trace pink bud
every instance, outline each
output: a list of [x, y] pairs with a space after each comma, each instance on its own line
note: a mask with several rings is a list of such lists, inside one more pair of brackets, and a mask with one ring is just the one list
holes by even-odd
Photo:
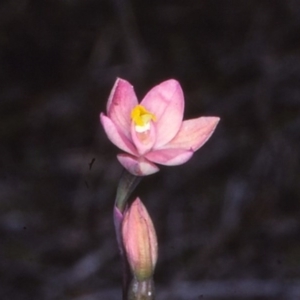
[[124, 218], [122, 224], [122, 238], [128, 261], [130, 265], [133, 275], [140, 281], [150, 278], [153, 274], [157, 259], [157, 239], [154, 227], [151, 219], [145, 207], [138, 197], [131, 205], [124, 215]]

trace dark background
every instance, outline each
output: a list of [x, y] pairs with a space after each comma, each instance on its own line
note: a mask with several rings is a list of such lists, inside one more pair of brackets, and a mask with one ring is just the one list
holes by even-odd
[[107, 139], [99, 122], [99, 113], [104, 110], [109, 93], [117, 76], [131, 81], [140, 100], [151, 87], [171, 77], [179, 80], [184, 90], [186, 102], [185, 118], [214, 115], [220, 116], [221, 121], [211, 139], [184, 165], [177, 167], [162, 167], [160, 173], [144, 178], [137, 191], [153, 218], [159, 241], [159, 259], [156, 271], [157, 299], [280, 299], [295, 300], [300, 298], [300, 73], [300, 2], [296, 0], [279, 1], [203, 0], [171, 1], [87, 0], [19, 1], [5, 0], [0, 3], [0, 300], [70, 299], [74, 300], [121, 299], [121, 271], [112, 219], [113, 202], [121, 168], [115, 157], [118, 151]]

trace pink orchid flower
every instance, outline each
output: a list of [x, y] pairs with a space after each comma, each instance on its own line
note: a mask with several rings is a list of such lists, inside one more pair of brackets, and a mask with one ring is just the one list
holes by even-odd
[[214, 131], [219, 121], [219, 117], [201, 117], [183, 121], [184, 103], [184, 99], [183, 92], [180, 85], [176, 80], [172, 79], [163, 82], [150, 90], [139, 104], [132, 85], [125, 80], [118, 78], [115, 83], [108, 100], [107, 107], [107, 115], [100, 113], [101, 122], [108, 137], [114, 144], [126, 153], [119, 154], [117, 157], [120, 163], [132, 174], [138, 176], [153, 174], [159, 170], [156, 164], [172, 166], [182, 164], [186, 162], [192, 157], [193, 153], [197, 150], [207, 141]]

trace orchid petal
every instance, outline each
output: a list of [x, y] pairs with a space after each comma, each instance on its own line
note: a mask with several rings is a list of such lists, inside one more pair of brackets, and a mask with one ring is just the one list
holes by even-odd
[[159, 171], [159, 168], [154, 164], [147, 160], [143, 158], [137, 158], [127, 154], [118, 154], [117, 157], [122, 166], [126, 169], [132, 174], [136, 176], [140, 176], [149, 175], [155, 173]]
[[148, 160], [159, 164], [171, 166], [178, 165], [182, 164], [188, 161], [192, 156], [194, 152], [192, 151], [187, 150], [183, 149], [162, 149], [160, 150], [152, 151], [146, 154], [145, 156]]
[[215, 117], [199, 117], [199, 118], [183, 121], [182, 125], [177, 135], [168, 144], [163, 147], [167, 149], [174, 148], [178, 148], [195, 151], [199, 149], [210, 137], [214, 131], [220, 119], [221, 118]]
[[137, 156], [137, 152], [134, 146], [130, 140], [121, 132], [118, 129], [112, 120], [106, 116], [102, 113], [100, 115], [100, 119], [103, 127], [107, 135], [111, 142], [124, 151]]
[[130, 130], [131, 120], [130, 115], [132, 110], [138, 103], [137, 98], [132, 85], [125, 80], [118, 78], [115, 83], [109, 97], [107, 105], [107, 115], [121, 132], [128, 137], [130, 136]]
[[155, 128], [152, 123], [151, 125], [150, 123], [150, 129], [145, 131], [146, 132], [137, 132], [135, 129], [135, 125], [132, 121], [131, 130], [131, 134], [132, 140], [137, 149], [139, 154], [142, 155], [149, 151], [153, 146], [156, 140], [156, 135]]
[[155, 122], [156, 132], [156, 137], [155, 148], [160, 147], [164, 145], [170, 141], [177, 133], [180, 128], [182, 121], [183, 117], [184, 105], [184, 98], [182, 90], [180, 84], [176, 80], [172, 79], [164, 82], [156, 86], [148, 92], [144, 98], [141, 103], [146, 109], [155, 115], [157, 121]]

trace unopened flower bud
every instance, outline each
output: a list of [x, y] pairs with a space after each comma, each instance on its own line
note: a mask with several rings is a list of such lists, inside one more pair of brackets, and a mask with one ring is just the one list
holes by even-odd
[[138, 281], [142, 281], [151, 278], [153, 274], [157, 259], [157, 239], [154, 227], [151, 219], [145, 207], [138, 197], [131, 205], [124, 215], [124, 218], [122, 224], [122, 233], [123, 243], [131, 270], [134, 276]]

